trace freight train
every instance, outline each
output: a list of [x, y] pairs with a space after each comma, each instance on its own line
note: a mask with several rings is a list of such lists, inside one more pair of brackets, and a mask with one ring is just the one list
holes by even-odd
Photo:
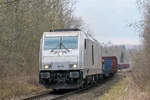
[[[88, 85], [89, 84], [96, 82], [102, 78], [103, 76], [111, 74], [108, 72], [109, 73], [105, 73], [108, 71], [103, 69], [108, 66], [104, 64], [106, 60], [106, 58], [102, 59], [102, 49], [103, 49], [99, 42], [86, 33], [78, 29], [54, 29], [56, 30], [52, 30], [49, 32], [44, 32], [40, 42], [40, 47], [39, 60], [40, 64], [39, 71], [39, 82], [47, 88], [51, 88], [55, 90], [58, 89], [73, 89], [83, 87]], [[111, 70], [111, 73], [115, 73], [116, 71], [112, 72]], [[104, 62], [101, 61], [104, 60]]]

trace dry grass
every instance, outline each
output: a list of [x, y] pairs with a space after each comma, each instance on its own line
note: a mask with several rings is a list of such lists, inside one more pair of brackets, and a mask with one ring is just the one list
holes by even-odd
[[[128, 80], [129, 84], [128, 94], [125, 98], [124, 100], [150, 100], [149, 92], [147, 91], [142, 91], [141, 87], [139, 87], [141, 84], [145, 84], [143, 83], [136, 83], [135, 80], [137, 79], [133, 79], [132, 74], [133, 76], [133, 72], [129, 72], [131, 73], [127, 73]], [[146, 86], [143, 86], [144, 89]]]
[[34, 92], [38, 91], [42, 89], [45, 89], [43, 88], [37, 84], [37, 81], [32, 79], [31, 76], [19, 76], [21, 77], [17, 76], [19, 77], [11, 77], [10, 79], [10, 77], [6, 79], [6, 78], [2, 80], [0, 80], [0, 100], [2, 99], [3, 100], [18, 96], [24, 95]]
[[110, 90], [101, 97], [95, 100], [124, 100], [125, 96], [129, 93], [127, 92], [128, 88], [128, 81], [126, 77], [125, 79], [123, 79], [118, 82], [110, 88]]
[[132, 72], [126, 72], [125, 75], [126, 73], [126, 77], [116, 83], [116, 84], [111, 87], [109, 91], [102, 96], [96, 99], [97, 100], [150, 100], [149, 92], [146, 91], [142, 91], [138, 84], [137, 83], [136, 84], [131, 76]]

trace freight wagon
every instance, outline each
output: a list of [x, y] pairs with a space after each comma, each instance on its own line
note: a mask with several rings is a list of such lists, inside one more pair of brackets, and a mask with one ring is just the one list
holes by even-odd
[[118, 69], [128, 69], [130, 66], [130, 64], [119, 64], [118, 67]]
[[118, 68], [118, 64], [117, 57], [115, 56], [108, 56], [106, 57], [102, 57], [102, 72], [104, 76], [108, 76], [113, 74], [117, 72]]

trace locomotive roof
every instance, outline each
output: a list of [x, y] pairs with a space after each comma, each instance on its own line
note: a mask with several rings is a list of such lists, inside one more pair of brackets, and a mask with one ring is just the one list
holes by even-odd
[[44, 32], [43, 36], [77, 36], [79, 33], [79, 31], [73, 32], [75, 31], [64, 31], [60, 32]]
[[82, 31], [80, 29], [76, 28], [72, 29], [54, 29], [49, 31], [52, 32], [56, 32], [69, 31]]
[[[49, 36], [57, 36], [61, 35], [65, 36], [70, 35], [71, 36], [72, 35], [73, 36], [79, 34], [77, 33], [82, 31], [81, 30], [77, 28], [71, 28], [69, 29], [54, 29], [49, 31], [51, 32], [44, 32], [44, 35]], [[84, 32], [81, 33], [84, 34], [85, 34], [86, 38], [87, 38], [93, 41], [94, 42], [100, 43], [90, 34], [88, 34]]]

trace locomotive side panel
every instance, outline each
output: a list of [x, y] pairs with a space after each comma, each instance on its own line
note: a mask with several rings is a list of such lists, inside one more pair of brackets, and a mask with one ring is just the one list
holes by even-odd
[[101, 49], [98, 43], [93, 42], [92, 40], [86, 39], [85, 40], [86, 44], [85, 42], [85, 48], [84, 52], [85, 50], [84, 55], [84, 64], [85, 66], [88, 70], [88, 75], [101, 74], [102, 73], [101, 69], [102, 67], [100, 59], [101, 59], [101, 54], [100, 49]]
[[102, 74], [102, 64], [101, 60], [102, 56], [101, 52], [101, 48], [99, 44], [100, 43], [95, 43], [94, 47], [95, 49], [95, 53], [94, 51], [95, 60], [94, 58], [95, 62], [95, 64], [96, 72], [95, 70], [96, 74]]

